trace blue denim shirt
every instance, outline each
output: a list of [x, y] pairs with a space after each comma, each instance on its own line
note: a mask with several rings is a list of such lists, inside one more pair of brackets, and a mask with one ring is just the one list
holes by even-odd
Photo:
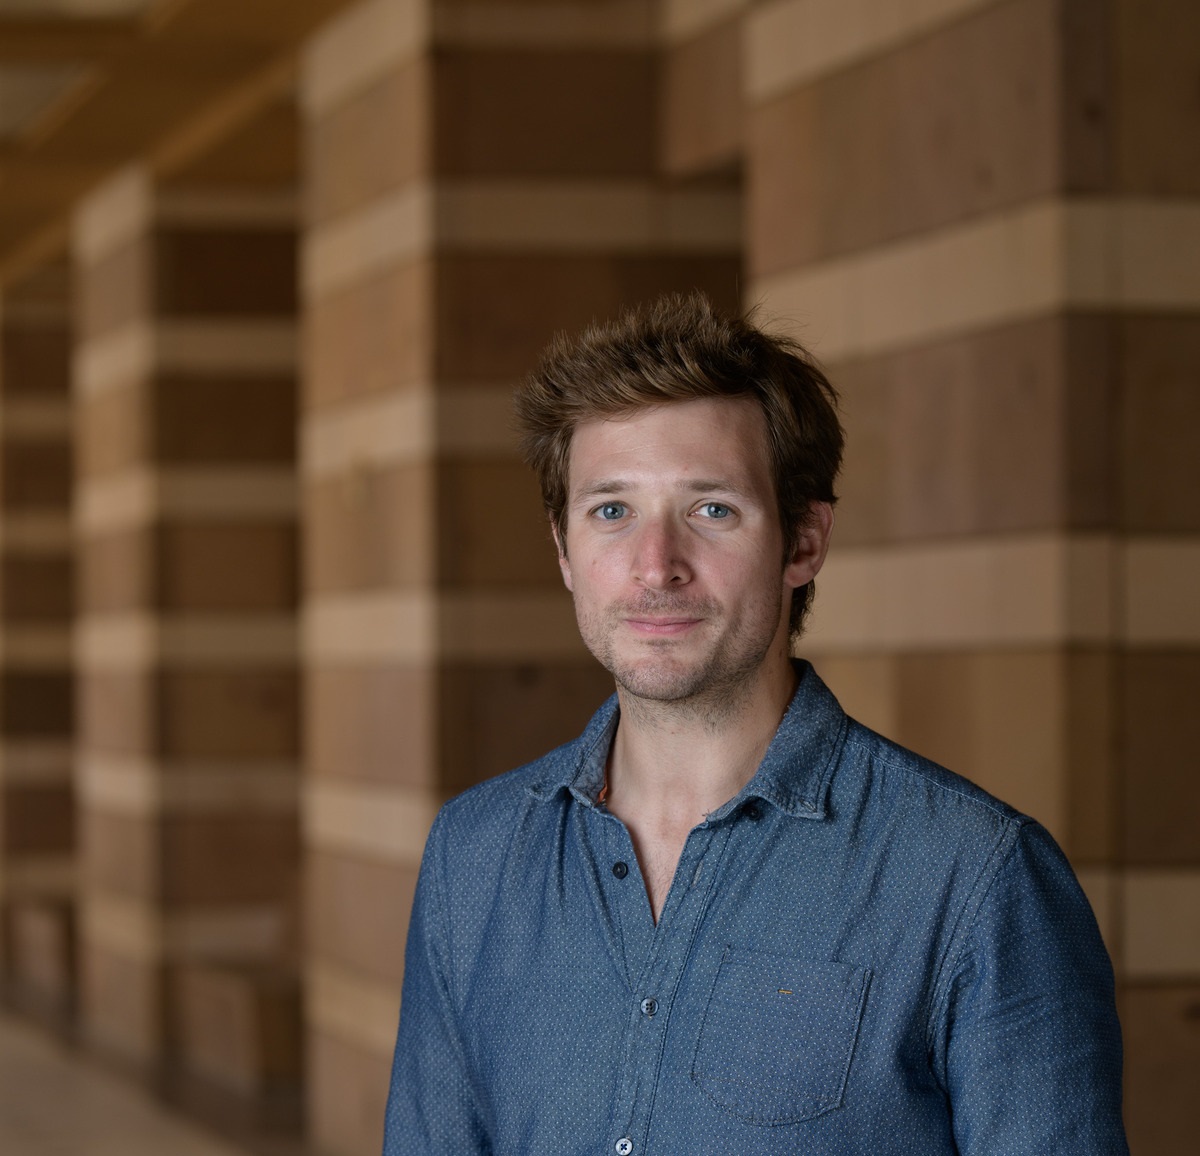
[[387, 1156], [484, 1153], [524, 1156], [835, 1154], [839, 1156], [1116, 1156], [1127, 1153], [1120, 1113], [1121, 1049], [1111, 969], [1090, 910], [1060, 850], [1042, 827], [967, 782], [849, 720], [812, 669], [802, 665], [798, 691], [757, 773], [744, 790], [690, 832], [656, 927], [627, 829], [596, 800], [617, 718], [616, 699], [604, 705], [578, 740], [523, 768], [475, 787], [444, 806], [429, 836], [410, 926], [401, 1016], [385, 1130]]

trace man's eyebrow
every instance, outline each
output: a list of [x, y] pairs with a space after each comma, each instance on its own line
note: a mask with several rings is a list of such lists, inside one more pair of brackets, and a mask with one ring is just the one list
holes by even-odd
[[[734, 496], [744, 495], [744, 489], [730, 479], [712, 478], [683, 479], [676, 487], [682, 491], [696, 493], [719, 493]], [[577, 501], [614, 494], [636, 488], [636, 483], [625, 479], [614, 478], [610, 479], [599, 479], [588, 483], [572, 493], [570, 500]]]
[[573, 491], [571, 495], [572, 501], [607, 495], [630, 488], [632, 483], [622, 479], [598, 479], [577, 490]]
[[743, 495], [744, 489], [730, 479], [714, 478], [701, 478], [699, 479], [690, 479], [681, 484], [680, 488], [693, 492], [714, 492], [732, 495]]

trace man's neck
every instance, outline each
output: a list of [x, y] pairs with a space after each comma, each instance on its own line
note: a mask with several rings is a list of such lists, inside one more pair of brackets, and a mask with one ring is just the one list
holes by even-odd
[[654, 920], [659, 920], [688, 832], [735, 795], [751, 780], [779, 725], [795, 687], [795, 673], [785, 657], [784, 663], [759, 671], [755, 684], [728, 688], [719, 701], [675, 703], [647, 702], [619, 689], [622, 712], [609, 757], [606, 800], [609, 810], [626, 824], [639, 861]]
[[639, 699], [618, 688], [621, 716], [609, 759], [609, 796], [614, 809], [681, 823], [690, 817], [689, 828], [737, 794], [752, 779], [794, 693], [796, 676], [789, 663], [758, 672], [759, 677], [716, 702], [661, 703]]

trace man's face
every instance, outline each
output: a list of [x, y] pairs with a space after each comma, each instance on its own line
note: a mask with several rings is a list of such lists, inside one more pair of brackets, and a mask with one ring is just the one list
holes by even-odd
[[570, 452], [566, 542], [560, 544], [560, 563], [566, 585], [573, 592], [578, 623], [585, 643], [625, 691], [640, 698], [674, 702], [734, 697], [765, 674], [777, 676], [788, 667], [788, 611], [792, 590], [814, 576], [824, 557], [824, 537], [816, 550], [807, 534], [793, 557], [784, 560], [784, 535], [779, 524], [762, 411], [751, 400], [705, 399], [664, 405], [624, 419], [584, 423], [575, 429]]

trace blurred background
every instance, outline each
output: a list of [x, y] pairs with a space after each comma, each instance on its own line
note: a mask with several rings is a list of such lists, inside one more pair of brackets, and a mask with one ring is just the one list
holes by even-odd
[[[842, 392], [849, 445], [835, 540], [804, 652], [858, 718], [977, 781], [1045, 822], [1069, 854], [1095, 906], [1117, 973], [1127, 1052], [1127, 1120], [1138, 1156], [1194, 1152], [1200, 1063], [1200, 5], [1180, 0], [0, 0], [0, 984], [7, 1007], [0, 1038], [80, 1062], [217, 1125], [253, 1149], [361, 1156], [378, 1151], [412, 887], [426, 831], [442, 799], [573, 736], [611, 686], [579, 644], [531, 479], [514, 454], [509, 394], [549, 337], [666, 290], [702, 289], [724, 308], [750, 307], [810, 345]], [[80, 1107], [68, 1090], [53, 1099], [64, 1119]]]

